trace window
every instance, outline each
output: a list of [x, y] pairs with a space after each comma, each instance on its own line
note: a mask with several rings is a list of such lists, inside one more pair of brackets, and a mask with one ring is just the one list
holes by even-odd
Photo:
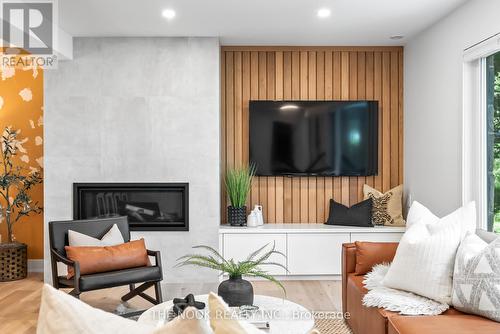
[[477, 227], [500, 234], [500, 32], [465, 49], [463, 55], [463, 105], [462, 124], [463, 128], [462, 147], [462, 203], [465, 204], [475, 200], [477, 211]]
[[486, 103], [486, 131], [486, 142], [487, 190], [487, 210], [488, 230], [500, 233], [500, 52], [487, 57], [485, 62], [486, 70], [485, 76], [486, 78], [486, 83], [484, 91], [486, 95], [485, 99]]

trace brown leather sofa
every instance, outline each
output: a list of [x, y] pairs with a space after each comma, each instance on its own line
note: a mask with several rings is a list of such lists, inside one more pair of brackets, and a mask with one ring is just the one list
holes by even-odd
[[474, 333], [487, 334], [500, 334], [500, 323], [478, 316], [466, 314], [452, 308], [439, 316], [405, 316], [378, 308], [363, 306], [362, 299], [367, 291], [363, 286], [364, 273], [369, 272], [372, 266], [379, 263], [392, 261], [397, 247], [397, 243], [355, 243], [343, 244], [342, 255], [342, 305], [344, 314], [348, 315], [346, 319], [354, 334], [415, 334], [419, 333], [432, 334], [470, 334]]

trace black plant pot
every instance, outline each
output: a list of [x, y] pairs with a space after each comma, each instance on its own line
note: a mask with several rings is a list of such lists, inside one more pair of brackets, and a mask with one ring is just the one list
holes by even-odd
[[244, 305], [253, 305], [254, 296], [253, 287], [251, 283], [241, 278], [241, 275], [236, 277], [231, 277], [227, 280], [221, 282], [218, 288], [218, 295], [231, 307], [238, 307]]
[[246, 210], [246, 206], [240, 207], [238, 207], [228, 206], [228, 223], [233, 226], [245, 226], [247, 221]]

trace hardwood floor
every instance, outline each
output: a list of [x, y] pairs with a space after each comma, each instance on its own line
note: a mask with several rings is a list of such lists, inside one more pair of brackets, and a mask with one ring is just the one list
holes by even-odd
[[[43, 274], [30, 274], [27, 279], [13, 282], [0, 283], [0, 333], [35, 333], [43, 279]], [[311, 310], [318, 311], [338, 311], [341, 307], [341, 281], [284, 281], [283, 283], [287, 291], [287, 299], [300, 304]], [[103, 309], [111, 312], [115, 311], [120, 303], [120, 296], [127, 292], [127, 287], [116, 288], [84, 293], [82, 296], [82, 300], [95, 307]], [[166, 299], [183, 296], [191, 292], [200, 293], [215, 289], [217, 284], [196, 284], [187, 286], [180, 284], [165, 284], [164, 293]], [[271, 283], [263, 281], [253, 281], [254, 289], [256, 294], [283, 297], [281, 290]], [[141, 298], [135, 297], [126, 306], [135, 309], [143, 309], [151, 307], [151, 304]]]

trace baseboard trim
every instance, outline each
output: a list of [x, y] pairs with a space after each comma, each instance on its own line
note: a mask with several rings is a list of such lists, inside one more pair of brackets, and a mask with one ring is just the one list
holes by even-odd
[[28, 262], [28, 272], [43, 272], [44, 270], [44, 260], [42, 259], [29, 259]]

